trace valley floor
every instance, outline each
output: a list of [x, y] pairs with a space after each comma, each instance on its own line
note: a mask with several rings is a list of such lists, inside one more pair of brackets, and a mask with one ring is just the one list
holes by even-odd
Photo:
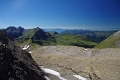
[[[54, 70], [60, 73], [60, 76], [64, 78], [64, 79], [71, 80], [79, 80], [79, 79], [72, 75], [78, 75], [85, 78], [85, 79], [90, 80], [120, 80], [120, 50], [119, 48], [115, 48], [97, 49], [85, 49], [81, 47], [71, 46], [39, 46], [35, 48], [30, 52], [32, 52], [31, 54], [33, 58], [37, 63], [40, 66], [44, 66], [44, 67], [49, 69]], [[60, 80], [59, 78], [51, 74], [48, 74], [49, 79], [52, 80]]]

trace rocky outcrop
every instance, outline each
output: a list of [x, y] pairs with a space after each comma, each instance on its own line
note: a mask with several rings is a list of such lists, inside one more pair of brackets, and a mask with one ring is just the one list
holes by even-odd
[[43, 72], [35, 62], [32, 58], [30, 54], [29, 53], [24, 51], [17, 46], [10, 40], [8, 36], [1, 31], [0, 32], [0, 80], [47, 80], [44, 78], [44, 74]]

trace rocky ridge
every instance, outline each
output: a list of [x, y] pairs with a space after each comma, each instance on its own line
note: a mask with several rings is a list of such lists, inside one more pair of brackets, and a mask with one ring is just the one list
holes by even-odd
[[0, 80], [46, 80], [44, 76], [44, 73], [43, 72], [32, 58], [30, 54], [28, 52], [24, 51], [19, 47], [14, 44], [9, 38], [8, 35], [4, 34], [1, 30], [0, 32]]

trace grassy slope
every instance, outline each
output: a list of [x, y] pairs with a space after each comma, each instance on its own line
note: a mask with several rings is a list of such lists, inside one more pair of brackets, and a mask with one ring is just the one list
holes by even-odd
[[79, 34], [75, 35], [69, 34], [60, 34], [62, 35], [58, 35], [54, 38], [56, 38], [56, 41], [58, 45], [70, 45], [75, 46], [88, 47], [92, 47], [96, 45], [96, 43], [89, 41], [86, 37]]
[[37, 44], [45, 46], [52, 45], [67, 45], [74, 46], [85, 47], [89, 48], [87, 47], [91, 48], [95, 46], [96, 44], [97, 43], [91, 42], [91, 41], [87, 39], [88, 38], [79, 34], [74, 35], [72, 34], [57, 34], [53, 35], [55, 34], [50, 35], [49, 33], [43, 32], [45, 33], [40, 33], [40, 32], [36, 34], [36, 31], [39, 29], [36, 28], [34, 29], [30, 29], [24, 32], [26, 33], [22, 34], [24, 35], [20, 37], [20, 45], [23, 44], [21, 45], [30, 44], [34, 46], [36, 44]]
[[118, 41], [120, 41], [120, 31], [117, 32], [103, 41], [94, 47], [97, 48], [111, 48], [118, 47], [114, 44]]
[[31, 39], [33, 35], [34, 35], [37, 30], [38, 29], [29, 29], [25, 31], [22, 36], [19, 37], [20, 41], [20, 43], [23, 43], [27, 41], [27, 42], [31, 42]]

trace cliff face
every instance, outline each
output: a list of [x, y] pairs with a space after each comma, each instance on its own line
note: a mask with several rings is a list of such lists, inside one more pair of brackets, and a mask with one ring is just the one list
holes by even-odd
[[14, 44], [9, 38], [8, 36], [1, 31], [0, 32], [0, 80], [47, 80], [44, 78], [44, 74], [39, 67], [32, 58], [30, 54], [29, 53], [22, 50], [18, 47], [15, 45]]

